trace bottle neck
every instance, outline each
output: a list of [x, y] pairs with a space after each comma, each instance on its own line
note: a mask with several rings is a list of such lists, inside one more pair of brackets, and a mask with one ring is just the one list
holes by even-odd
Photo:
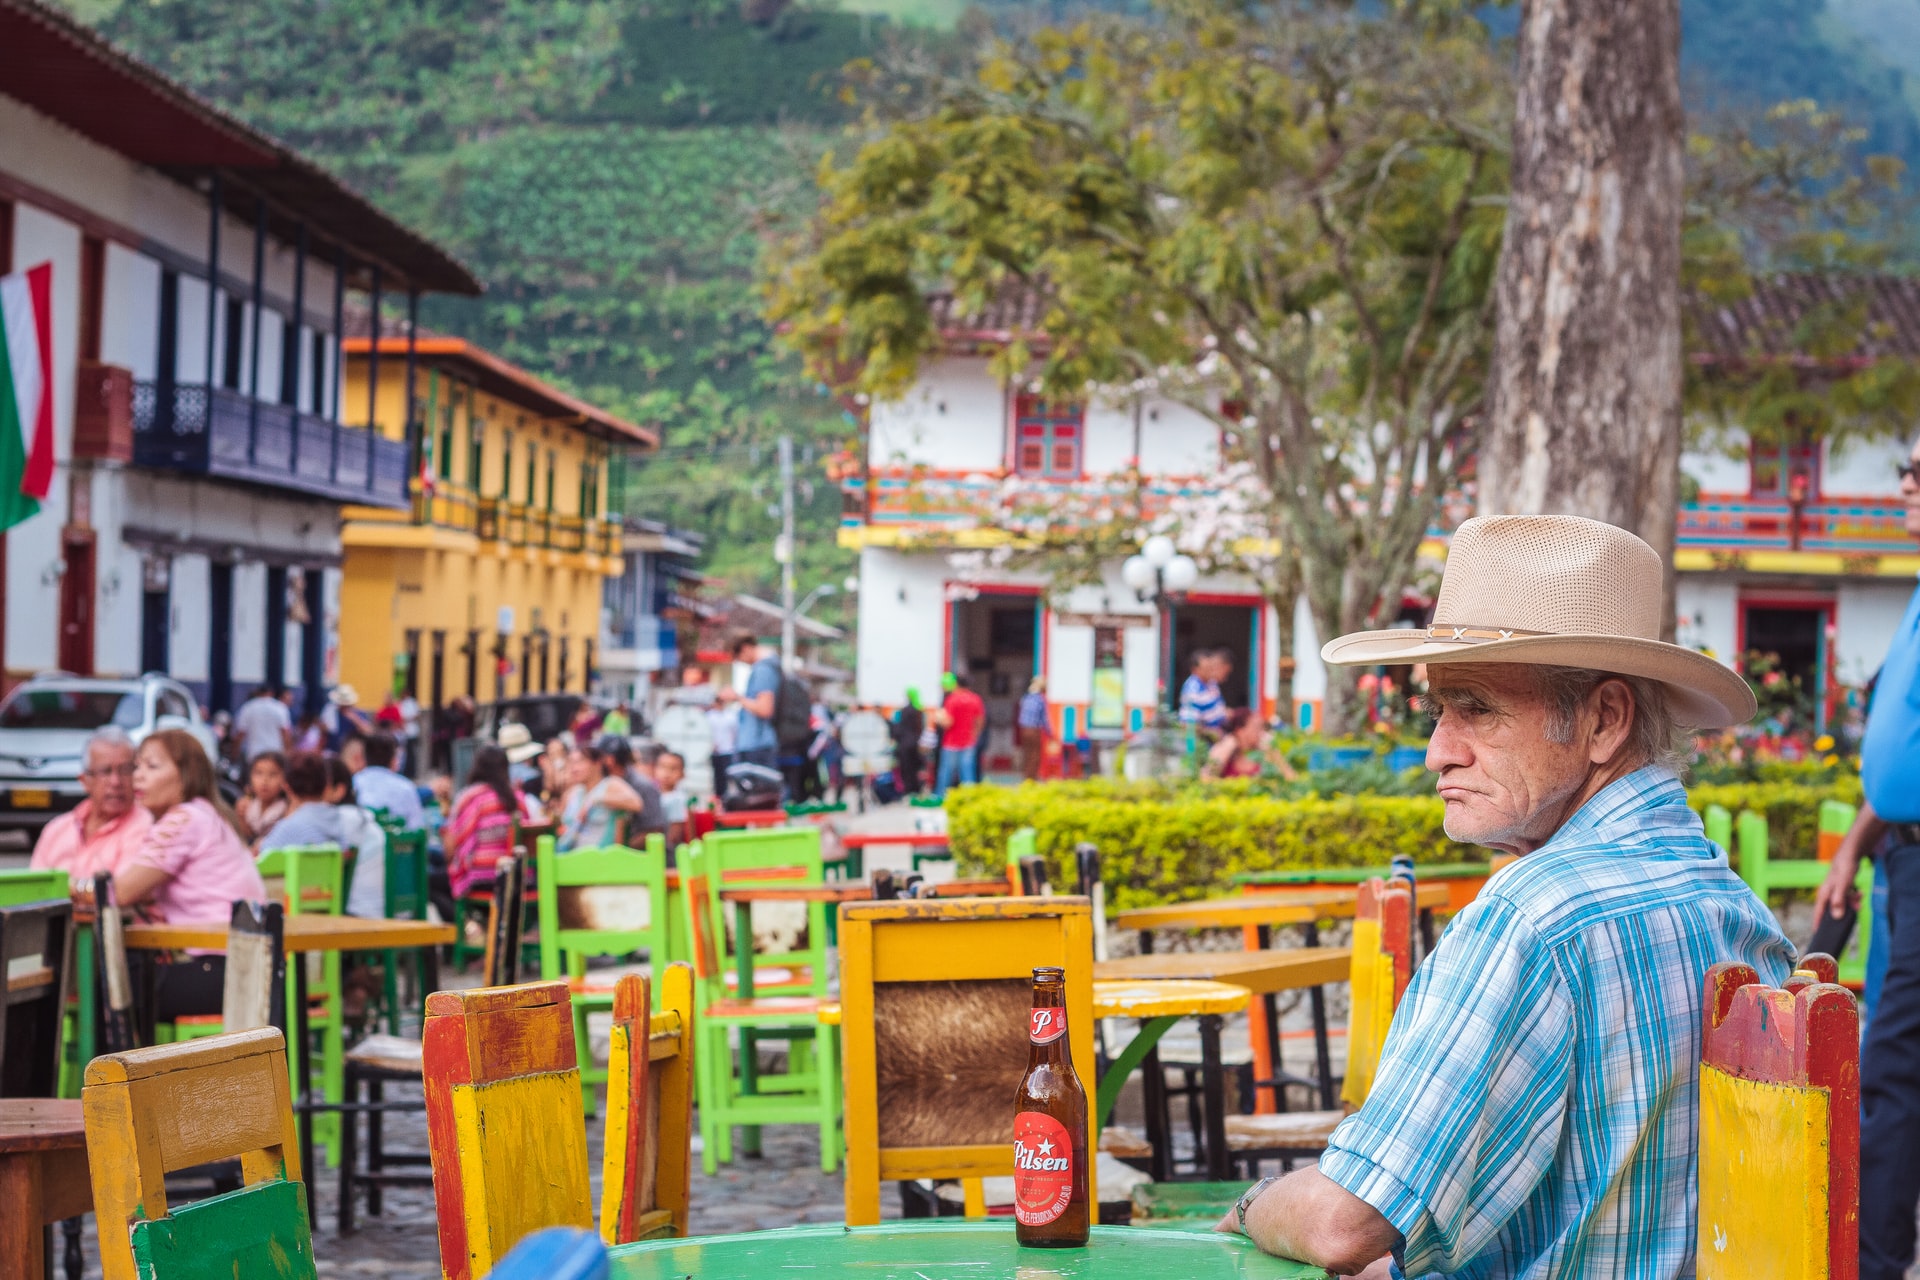
[[1034, 1055], [1051, 1059], [1065, 1057], [1067, 1048], [1067, 1019], [1063, 983], [1035, 984], [1030, 1021], [1030, 1041]]

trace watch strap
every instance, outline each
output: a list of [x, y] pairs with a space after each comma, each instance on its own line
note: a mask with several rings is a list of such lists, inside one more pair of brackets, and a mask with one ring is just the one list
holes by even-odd
[[1252, 1202], [1260, 1196], [1267, 1188], [1278, 1180], [1275, 1176], [1267, 1176], [1258, 1180], [1244, 1192], [1234, 1206], [1236, 1224], [1241, 1233], [1245, 1234], [1245, 1219], [1246, 1213]]

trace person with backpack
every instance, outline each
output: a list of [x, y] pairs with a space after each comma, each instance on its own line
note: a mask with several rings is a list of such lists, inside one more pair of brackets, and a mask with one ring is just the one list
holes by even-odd
[[778, 752], [778, 767], [783, 775], [789, 803], [804, 803], [817, 798], [820, 792], [818, 763], [811, 753], [815, 733], [811, 690], [794, 674], [783, 672], [775, 701], [774, 727]]
[[750, 664], [743, 690], [722, 686], [717, 697], [722, 704], [737, 703], [741, 711], [731, 764], [750, 763], [775, 768], [781, 753], [776, 723], [778, 697], [786, 677], [781, 669], [777, 648], [759, 643], [752, 635], [741, 634], [731, 648], [735, 664]]

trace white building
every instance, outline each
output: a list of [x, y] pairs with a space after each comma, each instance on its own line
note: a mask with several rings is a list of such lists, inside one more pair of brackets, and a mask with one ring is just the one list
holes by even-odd
[[[1011, 481], [1060, 488], [1062, 509], [1138, 462], [1150, 495], [1204, 500], [1221, 467], [1221, 435], [1212, 421], [1184, 407], [1148, 396], [1059, 406], [1007, 387], [988, 370], [992, 348], [1033, 327], [1037, 308], [1017, 295], [986, 317], [955, 321], [944, 297], [933, 302], [947, 345], [902, 399], [864, 408], [862, 449], [845, 478], [841, 543], [861, 552], [857, 695], [864, 703], [898, 706], [910, 687], [933, 699], [942, 671], [966, 672], [990, 705], [990, 766], [1010, 765], [1013, 706], [1033, 675], [1044, 675], [1055, 730], [1067, 738], [1116, 736], [1139, 728], [1184, 676], [1195, 648], [1226, 648], [1234, 656], [1235, 674], [1223, 690], [1228, 702], [1312, 727], [1326, 686], [1318, 640], [1303, 600], [1296, 611], [1293, 663], [1283, 664], [1273, 610], [1249, 578], [1208, 578], [1171, 610], [1172, 634], [1164, 637], [1154, 610], [1120, 582], [1118, 561], [1104, 567], [1105, 582], [1050, 601], [1044, 577], [981, 567], [977, 553], [1012, 540], [993, 520], [996, 494]], [[1698, 493], [1680, 506], [1677, 555], [1677, 636], [1733, 664], [1748, 650], [1777, 653], [1786, 669], [1829, 693], [1828, 706], [1872, 675], [1913, 590], [1920, 552], [1903, 530], [1897, 471], [1908, 450], [1904, 441], [1778, 450], [1744, 447], [1744, 457], [1689, 452], [1682, 469]], [[1787, 279], [1763, 287], [1750, 302], [1708, 316], [1717, 345], [1702, 360], [1751, 354], [1758, 317], [1791, 333], [1796, 309], [1827, 286]], [[1920, 314], [1920, 287], [1889, 279], [1875, 283], [1874, 326], [1880, 351], [1920, 358], [1920, 330], [1900, 321]], [[1446, 530], [1436, 529], [1429, 549], [1444, 552]]]
[[[212, 108], [37, 0], [0, 0], [0, 40], [8, 70], [0, 82], [0, 274], [51, 263], [56, 479], [41, 512], [4, 535], [4, 665], [8, 681], [51, 667], [86, 673], [172, 672], [215, 708], [234, 706], [262, 681], [304, 686], [310, 699], [331, 679], [339, 627], [340, 504], [403, 506], [410, 504], [411, 444], [377, 439], [363, 428], [367, 407], [341, 404], [339, 347], [344, 289], [478, 293], [477, 281], [441, 249], [395, 223], [313, 164]], [[384, 376], [408, 376], [395, 360]]]

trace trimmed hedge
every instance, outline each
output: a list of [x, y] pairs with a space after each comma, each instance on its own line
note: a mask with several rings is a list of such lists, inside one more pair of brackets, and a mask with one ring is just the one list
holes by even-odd
[[[1035, 827], [1037, 852], [1048, 861], [1056, 887], [1073, 883], [1072, 850], [1083, 841], [1100, 846], [1112, 907], [1125, 908], [1231, 892], [1235, 875], [1260, 870], [1385, 865], [1394, 854], [1408, 854], [1419, 864], [1485, 860], [1487, 850], [1449, 840], [1442, 829], [1443, 807], [1437, 797], [1352, 795], [1329, 798], [1280, 799], [1256, 793], [1245, 782], [1202, 785], [1179, 782], [1084, 781], [958, 788], [948, 795], [946, 805], [951, 844], [961, 875], [998, 875], [1004, 871], [1006, 840], [1019, 826]], [[1775, 857], [1812, 856], [1819, 801], [1830, 797], [1857, 803], [1861, 792], [1856, 778], [1817, 788], [1784, 783], [1744, 783], [1694, 788], [1689, 797], [1696, 811], [1717, 802], [1736, 814], [1745, 808], [1766, 815]]]

